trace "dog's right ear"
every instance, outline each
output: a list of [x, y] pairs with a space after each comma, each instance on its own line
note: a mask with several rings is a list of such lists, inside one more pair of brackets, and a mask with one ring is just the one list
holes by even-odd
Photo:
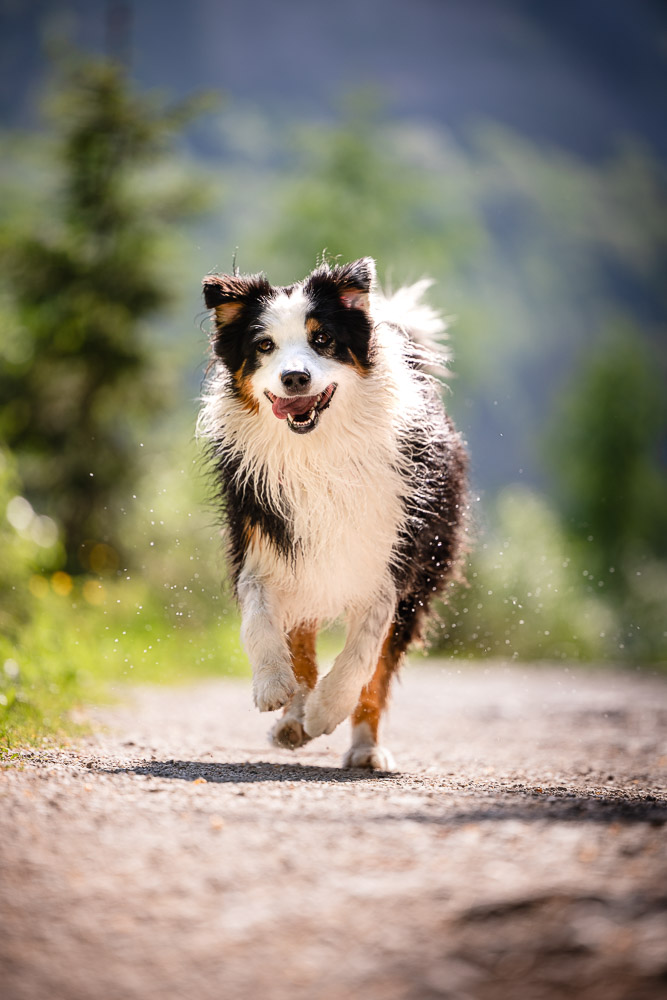
[[262, 275], [242, 276], [238, 275], [212, 274], [203, 278], [203, 288], [206, 307], [215, 310], [216, 325], [219, 330], [233, 322], [239, 317], [246, 306], [263, 298], [271, 298], [272, 290], [267, 279]]

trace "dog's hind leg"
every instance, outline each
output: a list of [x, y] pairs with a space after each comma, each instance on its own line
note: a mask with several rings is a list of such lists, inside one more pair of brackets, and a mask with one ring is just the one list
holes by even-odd
[[374, 675], [368, 684], [364, 687], [352, 717], [352, 744], [343, 759], [343, 768], [366, 768], [385, 771], [395, 770], [396, 766], [390, 751], [378, 744], [378, 732], [380, 719], [387, 702], [392, 676], [398, 671], [404, 655], [397, 647], [395, 642], [394, 627], [393, 623], [384, 642]]
[[282, 716], [270, 730], [269, 739], [275, 746], [291, 749], [301, 746], [310, 739], [303, 727], [304, 710], [306, 698], [317, 682], [316, 641], [317, 623], [303, 623], [289, 632], [288, 639], [294, 674], [298, 684], [298, 689], [285, 709]]
[[398, 602], [394, 618], [385, 639], [373, 677], [363, 689], [357, 705], [352, 716], [352, 744], [343, 759], [343, 768], [357, 767], [388, 771], [397, 769], [392, 754], [378, 743], [378, 732], [380, 720], [387, 703], [392, 678], [399, 670], [406, 650], [412, 642], [421, 641], [424, 624], [429, 612], [430, 593], [425, 590], [419, 593], [412, 594]]

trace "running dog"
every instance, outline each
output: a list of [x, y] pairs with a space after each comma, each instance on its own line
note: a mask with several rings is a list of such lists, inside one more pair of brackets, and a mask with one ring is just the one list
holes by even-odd
[[[378, 727], [392, 680], [410, 643], [420, 640], [434, 599], [459, 575], [466, 535], [466, 456], [464, 447], [442, 405], [440, 384], [433, 375], [434, 348], [445, 324], [422, 300], [428, 279], [387, 296], [376, 287], [374, 260], [364, 258], [342, 266], [323, 263], [301, 282], [274, 288], [263, 275], [210, 274], [203, 280], [205, 304], [213, 313], [212, 355], [199, 422], [200, 433], [207, 439], [227, 528], [229, 566], [242, 618], [242, 639], [252, 667], [254, 699], [259, 711], [285, 710], [270, 732], [276, 746], [295, 748], [322, 734], [329, 734], [349, 715], [352, 719], [352, 742], [342, 766], [393, 770], [392, 754], [378, 743]], [[318, 681], [315, 647], [317, 628], [344, 615], [348, 626], [345, 644], [328, 674]]]

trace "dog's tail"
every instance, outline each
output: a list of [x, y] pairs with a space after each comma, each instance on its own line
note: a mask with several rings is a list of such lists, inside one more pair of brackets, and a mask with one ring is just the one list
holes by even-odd
[[423, 301], [423, 295], [433, 283], [432, 279], [424, 278], [409, 286], [401, 287], [395, 292], [379, 296], [378, 308], [375, 310], [377, 323], [387, 322], [402, 331], [406, 339], [406, 350], [409, 362], [414, 366], [430, 374], [442, 376], [447, 373], [451, 353], [446, 341], [447, 324], [441, 314]]

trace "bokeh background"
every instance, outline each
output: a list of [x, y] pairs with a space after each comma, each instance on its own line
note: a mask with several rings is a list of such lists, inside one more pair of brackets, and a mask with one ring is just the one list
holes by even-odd
[[77, 701], [103, 696], [113, 681], [177, 680], [246, 670], [233, 603], [224, 585], [219, 530], [193, 428], [208, 346], [200, 280], [210, 270], [264, 271], [275, 284], [307, 274], [324, 250], [345, 260], [372, 254], [386, 286], [433, 276], [432, 302], [450, 317], [455, 372], [446, 391], [447, 404], [470, 444], [475, 542], [468, 565], [469, 587], [453, 594], [430, 647], [439, 655], [659, 666], [667, 661], [666, 297], [667, 188], [665, 184], [667, 11], [659, 0], [569, 0], [556, 4], [486, 0], [340, 0], [334, 5], [295, 0], [193, 0], [175, 5], [151, 0], [0, 0], [0, 221], [0, 730], [6, 742], [61, 731]]

